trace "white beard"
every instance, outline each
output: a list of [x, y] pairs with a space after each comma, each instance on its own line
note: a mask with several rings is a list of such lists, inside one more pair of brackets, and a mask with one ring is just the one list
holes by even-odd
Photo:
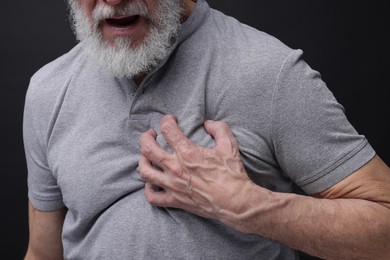
[[[156, 0], [157, 10], [157, 18], [152, 18], [146, 5], [140, 2], [133, 3], [131, 2], [119, 8], [106, 5], [97, 5], [92, 13], [93, 19], [92, 26], [76, 0], [69, 0], [70, 12], [70, 17], [72, 22], [72, 26], [78, 40], [83, 42], [85, 50], [89, 56], [93, 58], [102, 69], [107, 71], [113, 76], [119, 78], [125, 77], [129, 78], [133, 78], [147, 72], [156, 67], [158, 63], [169, 55], [172, 44], [177, 38], [178, 32], [181, 25], [180, 20], [182, 15], [181, 0]], [[132, 46], [132, 40], [128, 37], [116, 37], [114, 45], [105, 41], [99, 28], [99, 21], [114, 15], [121, 15], [125, 16], [140, 14], [149, 20], [149, 31], [142, 43], [135, 47]]]

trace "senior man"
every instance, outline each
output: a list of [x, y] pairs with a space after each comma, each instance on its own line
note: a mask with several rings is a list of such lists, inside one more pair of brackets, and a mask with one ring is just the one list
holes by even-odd
[[364, 136], [358, 134], [345, 117], [343, 109], [321, 79], [319, 73], [311, 69], [302, 59], [302, 51], [291, 49], [272, 36], [245, 25], [209, 7], [205, 0], [69, 0], [73, 28], [80, 43], [69, 52], [43, 67], [32, 77], [26, 98], [24, 124], [24, 136], [28, 171], [30, 240], [25, 259], [299, 259], [298, 250], [326, 259], [390, 259], [390, 170], [374, 151]]

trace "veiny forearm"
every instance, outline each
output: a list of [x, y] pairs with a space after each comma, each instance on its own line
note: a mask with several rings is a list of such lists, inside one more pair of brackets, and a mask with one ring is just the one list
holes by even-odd
[[[139, 164], [142, 179], [146, 181], [145, 195], [148, 201], [154, 206], [179, 208], [202, 217], [217, 219], [238, 231], [256, 234], [279, 241], [291, 247], [322, 258], [331, 259], [390, 259], [390, 169], [378, 156], [374, 156], [370, 161], [347, 177], [325, 190], [315, 194], [318, 198], [287, 193], [276, 193], [256, 185], [249, 179], [241, 160], [237, 143], [229, 127], [224, 122], [206, 121], [205, 130], [215, 139], [216, 145], [211, 149], [199, 147], [188, 139], [180, 129], [174, 117], [165, 115], [161, 123], [160, 130], [174, 152], [169, 154], [156, 143], [157, 134], [155, 130], [150, 130], [141, 135], [141, 144], [142, 156]], [[163, 187], [164, 193], [153, 190], [151, 183]], [[156, 169], [153, 164], [159, 166], [162, 170]]]
[[360, 199], [322, 199], [291, 194], [275, 193], [256, 187], [256, 191], [251, 191], [251, 198], [252, 204], [249, 203], [247, 209], [236, 215], [225, 212], [228, 216], [223, 221], [241, 231], [258, 234], [281, 242], [291, 247], [325, 259], [390, 259], [390, 209], [378, 203]]

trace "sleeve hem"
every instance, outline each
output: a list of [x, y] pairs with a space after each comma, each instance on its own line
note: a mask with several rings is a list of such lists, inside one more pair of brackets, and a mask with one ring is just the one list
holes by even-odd
[[349, 156], [343, 158], [331, 168], [321, 174], [316, 176], [312, 179], [307, 181], [299, 186], [308, 194], [313, 194], [324, 191], [344, 179], [363, 166], [374, 157], [376, 153], [369, 143], [365, 140], [362, 144], [349, 154]]
[[46, 212], [58, 210], [65, 207], [65, 205], [63, 202], [61, 197], [61, 199], [49, 200], [45, 200], [34, 198], [30, 193], [29, 196], [29, 200], [33, 207], [35, 209]]

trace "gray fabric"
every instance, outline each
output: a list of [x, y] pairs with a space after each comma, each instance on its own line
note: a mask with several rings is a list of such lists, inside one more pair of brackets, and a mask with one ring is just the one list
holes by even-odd
[[[184, 132], [199, 145], [212, 147], [213, 141], [201, 127], [206, 119], [223, 120], [231, 126], [239, 144], [242, 158], [249, 175], [257, 184], [275, 191], [313, 194], [326, 189], [355, 171], [374, 156], [374, 151], [363, 136], [358, 134], [346, 119], [343, 109], [321, 79], [319, 73], [311, 69], [302, 59], [302, 51], [289, 48], [273, 37], [242, 24], [234, 19], [208, 7], [204, 0], [199, 0], [194, 13], [184, 25], [177, 43], [169, 59], [165, 61], [136, 89], [133, 80], [118, 80], [109, 76], [85, 56], [80, 44], [63, 56], [47, 65], [32, 77], [26, 98], [24, 124], [24, 136], [28, 169], [29, 198], [35, 209], [50, 211], [66, 206], [69, 210], [66, 216], [63, 231], [64, 255], [69, 259], [295, 259], [296, 252], [276, 242], [258, 236], [242, 234], [211, 220], [204, 219], [179, 210], [159, 208], [149, 205], [143, 195], [144, 184], [139, 175], [138, 166], [140, 133], [152, 127], [159, 131], [159, 121], [164, 114], [175, 114]], [[160, 133], [157, 142], [169, 149]]]

